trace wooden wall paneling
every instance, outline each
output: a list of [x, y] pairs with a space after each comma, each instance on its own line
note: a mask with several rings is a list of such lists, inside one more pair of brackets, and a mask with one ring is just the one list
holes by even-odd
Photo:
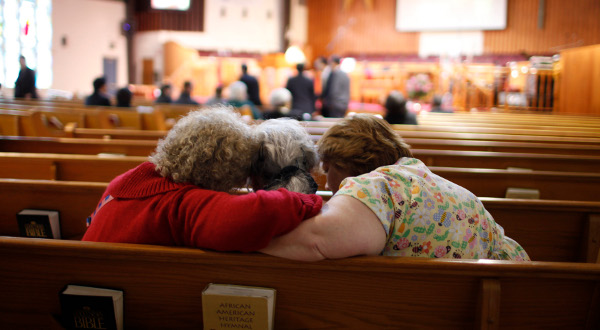
[[592, 0], [565, 1], [557, 0], [546, 0], [544, 28], [540, 30], [537, 25], [538, 0], [508, 0], [508, 8], [507, 29], [499, 31], [484, 31], [484, 54], [511, 54], [524, 52], [528, 54], [551, 54], [556, 53], [562, 49], [600, 43], [600, 2]]
[[[364, 1], [354, 1], [347, 10], [343, 10], [343, 1], [329, 1], [307, 0], [308, 12], [308, 43], [314, 55], [351, 54], [355, 55], [382, 54], [414, 54], [418, 52], [418, 33], [402, 33], [395, 30], [395, 15], [396, 1], [390, 0], [373, 2], [373, 9], [368, 9]], [[326, 46], [333, 41], [332, 46], [329, 50]]]
[[600, 89], [600, 56], [600, 45], [596, 45], [565, 50], [561, 52], [561, 56], [560, 105], [557, 111], [563, 113], [592, 114], [600, 114], [600, 97], [598, 92]]
[[137, 31], [150, 31], [161, 30], [184, 31], [204, 31], [204, 0], [191, 0], [190, 7], [188, 11], [160, 10], [155, 10], [150, 8], [150, 0], [134, 0], [137, 4], [134, 15], [137, 22]]
[[[395, 30], [396, 0], [384, 0], [374, 1], [372, 9], [368, 9], [364, 1], [354, 0], [346, 11], [343, 1], [329, 1], [307, 0], [308, 12], [308, 44], [315, 56], [336, 54], [357, 56], [362, 55], [417, 54], [419, 46], [419, 32], [399, 32]], [[566, 1], [562, 0], [546, 0], [544, 28], [539, 30], [537, 23], [538, 0], [508, 0], [507, 17], [507, 27], [504, 31], [484, 31], [484, 54], [553, 54], [563, 49], [600, 43], [600, 2], [593, 0]], [[326, 46], [335, 38], [337, 33], [338, 36], [330, 50]]]

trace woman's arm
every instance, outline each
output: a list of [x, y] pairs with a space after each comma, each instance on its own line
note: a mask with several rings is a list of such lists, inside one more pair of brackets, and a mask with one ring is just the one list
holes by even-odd
[[284, 189], [279, 189], [275, 191], [261, 191], [244, 195], [230, 195], [226, 193], [209, 192], [198, 190], [186, 195], [176, 211], [179, 224], [173, 226], [183, 232], [183, 238], [185, 245], [224, 251], [240, 251], [245, 252], [256, 251], [267, 246], [273, 237], [285, 234], [297, 227], [301, 221], [316, 216], [322, 207], [322, 200], [320, 196], [302, 194], [288, 191]]
[[318, 215], [301, 223], [296, 229], [285, 235], [273, 239], [269, 245], [260, 251], [267, 254], [296, 260], [311, 261], [341, 258], [359, 255], [378, 255], [384, 248], [386, 241], [386, 233], [381, 223], [375, 214], [361, 202], [350, 196], [341, 195], [333, 198], [326, 204]]

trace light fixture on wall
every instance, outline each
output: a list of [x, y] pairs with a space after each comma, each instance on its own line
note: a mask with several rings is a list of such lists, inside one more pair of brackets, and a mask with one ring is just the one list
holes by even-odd
[[351, 73], [355, 69], [356, 65], [356, 61], [355, 59], [350, 57], [347, 57], [343, 59], [340, 65], [340, 69], [343, 71], [347, 73]]
[[300, 48], [300, 47], [294, 45], [289, 47], [286, 51], [284, 56], [287, 63], [292, 64], [304, 63], [306, 60], [305, 54], [303, 52]]

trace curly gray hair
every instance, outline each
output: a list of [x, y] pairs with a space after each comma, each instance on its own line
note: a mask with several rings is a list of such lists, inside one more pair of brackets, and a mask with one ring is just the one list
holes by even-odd
[[219, 191], [229, 191], [236, 187], [240, 187], [245, 184], [250, 172], [251, 160], [258, 147], [258, 142], [249, 126], [241, 121], [241, 117], [229, 107], [221, 105], [216, 105], [209, 109], [200, 111], [193, 111], [178, 121], [165, 138], [160, 140], [154, 154], [150, 155], [150, 160], [156, 167], [161, 176], [170, 178], [175, 182], [188, 182], [203, 188]]
[[315, 145], [307, 131], [302, 127], [298, 121], [286, 118], [267, 120], [254, 128], [260, 144], [259, 150], [253, 160], [251, 175], [253, 190], [285, 188], [291, 191], [306, 193], [315, 193], [316, 185], [309, 173], [318, 165], [318, 156]]

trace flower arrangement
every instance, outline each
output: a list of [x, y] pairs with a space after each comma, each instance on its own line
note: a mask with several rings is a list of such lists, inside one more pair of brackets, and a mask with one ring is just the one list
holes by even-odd
[[406, 88], [408, 95], [409, 99], [417, 100], [422, 98], [426, 96], [432, 89], [433, 85], [428, 75], [423, 73], [418, 74], [414, 75], [409, 78], [406, 83]]

